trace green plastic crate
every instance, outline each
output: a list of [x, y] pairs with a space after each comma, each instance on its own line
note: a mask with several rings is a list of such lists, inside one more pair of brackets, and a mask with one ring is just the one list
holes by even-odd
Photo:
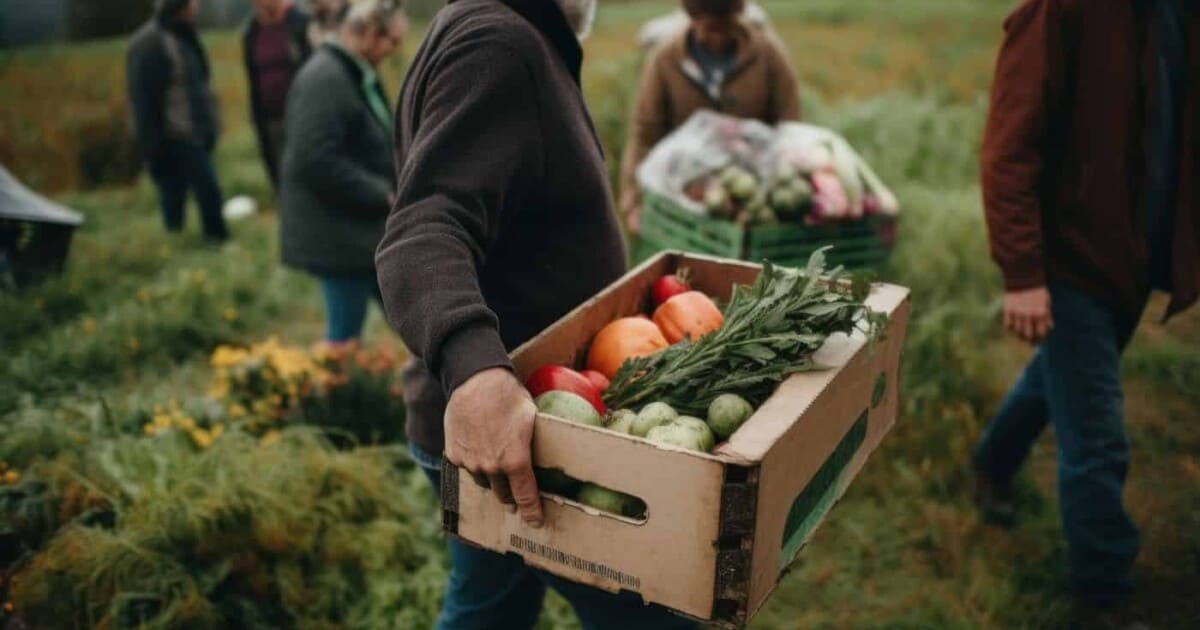
[[803, 266], [815, 250], [828, 245], [834, 246], [828, 257], [829, 264], [856, 269], [880, 268], [886, 261], [892, 249], [895, 218], [891, 217], [873, 216], [856, 221], [831, 223], [816, 226], [792, 225], [761, 226], [748, 229], [728, 221], [698, 215], [684, 209], [671, 199], [648, 191], [644, 196], [641, 218], [641, 235], [635, 254], [639, 261], [661, 250], [679, 250], [758, 262], [767, 259], [779, 265]]

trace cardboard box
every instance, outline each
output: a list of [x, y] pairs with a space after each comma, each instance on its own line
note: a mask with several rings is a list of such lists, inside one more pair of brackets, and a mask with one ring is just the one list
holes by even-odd
[[[710, 455], [659, 446], [637, 438], [539, 415], [534, 430], [533, 457], [536, 466], [562, 469], [566, 474], [642, 498], [648, 507], [644, 521], [611, 515], [553, 495], [544, 495], [545, 527], [532, 530], [456, 467], [446, 464], [443, 473], [443, 518], [445, 531], [477, 546], [521, 556], [527, 564], [572, 580], [611, 591], [634, 591], [646, 600], [698, 619], [730, 627], [742, 627], [764, 603], [809, 538], [896, 421], [899, 368], [909, 308], [909, 291], [901, 287], [882, 284], [875, 287], [867, 303], [890, 316], [885, 338], [871, 349], [861, 337], [836, 336], [816, 356], [829, 370], [791, 376], [733, 437]], [[650, 260], [516, 350], [511, 357], [520, 378], [546, 364], [581, 365], [592, 336], [613, 319], [647, 311], [649, 287], [658, 278], [681, 267], [689, 267], [695, 288], [727, 301], [735, 284], [751, 284], [761, 269], [755, 264], [666, 252]]]

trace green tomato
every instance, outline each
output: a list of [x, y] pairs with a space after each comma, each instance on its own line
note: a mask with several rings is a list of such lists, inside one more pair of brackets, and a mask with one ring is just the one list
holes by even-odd
[[701, 450], [710, 453], [715, 444], [714, 434], [706, 422], [698, 418], [687, 416], [682, 416], [673, 421], [673, 422], [695, 431], [700, 435]]
[[632, 410], [626, 409], [619, 409], [611, 413], [609, 422], [606, 428], [612, 431], [627, 434], [631, 434], [634, 420], [637, 418], [638, 414]]
[[647, 405], [638, 413], [631, 426], [630, 434], [640, 437], [646, 437], [651, 429], [675, 419], [679, 415], [674, 409], [665, 403], [655, 402]]
[[813, 196], [813, 190], [811, 185], [805, 178], [798, 178], [792, 185], [792, 192], [795, 197], [795, 204], [794, 209], [799, 210], [811, 203]]
[[747, 420], [752, 416], [755, 410], [751, 404], [743, 398], [734, 394], [724, 394], [719, 396], [710, 404], [708, 412], [708, 425], [717, 438], [722, 441], [727, 440]]
[[636, 508], [636, 503], [642, 503], [639, 499], [589, 482], [583, 484], [578, 491], [576, 498], [578, 502], [602, 511], [620, 515], [630, 516]]
[[793, 210], [798, 204], [798, 197], [790, 186], [788, 187], [777, 188], [771, 192], [771, 205], [779, 212], [787, 212]]
[[780, 185], [784, 185], [799, 178], [799, 172], [791, 163], [781, 163], [776, 170], [776, 181], [780, 183]]
[[651, 428], [646, 437], [649, 441], [659, 444], [674, 446], [700, 452], [706, 452], [701, 433], [689, 425], [672, 422]]
[[707, 211], [711, 214], [720, 214], [724, 213], [730, 201], [729, 196], [725, 188], [719, 185], [712, 185], [705, 191], [704, 204]]
[[592, 426], [603, 426], [603, 420], [590, 403], [579, 395], [570, 392], [560, 391], [550, 391], [544, 393], [536, 399], [535, 403], [540, 412], [577, 423]]
[[753, 197], [757, 189], [758, 183], [755, 177], [749, 173], [744, 172], [730, 182], [728, 186], [730, 194], [735, 200], [743, 201]]
[[721, 184], [727, 187], [731, 186], [735, 180], [746, 173], [746, 171], [737, 165], [730, 165], [721, 172], [720, 179]]

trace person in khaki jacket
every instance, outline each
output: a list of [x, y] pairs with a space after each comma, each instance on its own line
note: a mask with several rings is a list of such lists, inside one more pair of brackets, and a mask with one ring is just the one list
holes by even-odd
[[682, 6], [691, 19], [690, 27], [662, 43], [647, 60], [637, 94], [622, 163], [620, 208], [633, 231], [637, 232], [640, 195], [635, 175], [637, 168], [655, 145], [699, 110], [706, 109], [742, 118], [756, 119], [770, 125], [783, 121], [799, 119], [800, 109], [797, 82], [794, 71], [780, 42], [764, 30], [748, 26], [739, 19], [746, 0], [682, 0]]

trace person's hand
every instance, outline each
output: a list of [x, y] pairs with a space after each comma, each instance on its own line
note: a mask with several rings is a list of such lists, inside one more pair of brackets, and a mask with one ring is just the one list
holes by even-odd
[[1052, 329], [1054, 325], [1051, 312], [1051, 295], [1045, 286], [1031, 289], [1006, 292], [1004, 299], [1004, 323], [1006, 328], [1022, 340], [1033, 344], [1040, 343]]
[[453, 464], [465, 469], [482, 485], [490, 488], [511, 510], [519, 509], [523, 520], [532, 527], [541, 527], [543, 519], [542, 508], [531, 460], [531, 441], [537, 408], [525, 389], [511, 372], [502, 368], [492, 368], [474, 375], [454, 391], [449, 399], [444, 418], [445, 436], [445, 457]]
[[629, 231], [634, 234], [640, 234], [640, 210], [636, 208], [626, 214], [626, 222]]

